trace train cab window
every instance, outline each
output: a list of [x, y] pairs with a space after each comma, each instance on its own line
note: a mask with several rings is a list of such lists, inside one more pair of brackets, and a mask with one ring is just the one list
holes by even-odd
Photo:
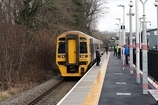
[[87, 43], [85, 42], [80, 42], [80, 53], [87, 53]]
[[80, 37], [80, 41], [81, 39], [82, 41], [87, 39], [83, 37]]
[[65, 53], [65, 42], [59, 42], [58, 45], [59, 43], [58, 52], [59, 53]]
[[65, 38], [59, 38], [59, 41], [65, 41]]

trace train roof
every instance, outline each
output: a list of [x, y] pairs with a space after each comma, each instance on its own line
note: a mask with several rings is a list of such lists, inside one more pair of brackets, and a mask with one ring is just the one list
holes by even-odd
[[74, 33], [78, 33], [84, 35], [88, 37], [88, 39], [93, 39], [94, 44], [95, 42], [98, 43], [103, 44], [103, 41], [100, 40], [91, 36], [84, 33], [80, 31], [72, 30], [73, 31], [68, 31], [63, 33], [63, 34]]

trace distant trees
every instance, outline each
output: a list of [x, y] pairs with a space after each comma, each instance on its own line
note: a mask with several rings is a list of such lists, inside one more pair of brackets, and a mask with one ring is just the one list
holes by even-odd
[[114, 39], [113, 41], [111, 38], [116, 36], [116, 32], [111, 32], [105, 31], [107, 32], [102, 32], [103, 40], [103, 42], [109, 44], [109, 46], [112, 46], [116, 44]]
[[21, 3], [21, 5], [17, 11], [18, 11], [16, 17], [16, 22], [22, 23], [25, 24], [30, 27], [33, 28], [37, 29], [46, 28], [53, 31], [62, 31], [71, 30], [73, 29], [82, 31], [86, 32], [92, 30], [90, 29], [95, 29], [97, 19], [103, 12], [107, 10], [107, 8], [103, 8], [103, 5], [107, 2], [100, 0], [23, 0]]
[[65, 31], [72, 30], [78, 30], [82, 31], [86, 33], [91, 33], [95, 28], [97, 19], [102, 13], [102, 9], [107, 9], [102, 7], [106, 2], [102, 2], [105, 0], [0, 0], [0, 89], [8, 89], [9, 87], [13, 87], [19, 82], [24, 81], [29, 83], [40, 80], [41, 78], [45, 78], [45, 74], [49, 71], [53, 71], [55, 67], [55, 53], [56, 37], [61, 33]]

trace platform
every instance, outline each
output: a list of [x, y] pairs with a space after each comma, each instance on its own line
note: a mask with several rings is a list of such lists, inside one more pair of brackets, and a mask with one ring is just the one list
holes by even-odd
[[101, 58], [100, 66], [96, 66], [96, 64], [84, 75], [68, 93], [56, 104], [59, 105], [97, 105], [99, 100], [99, 97], [101, 92], [102, 86], [104, 79], [107, 66], [109, 58], [109, 55], [104, 54]]
[[124, 71], [122, 68], [122, 60], [117, 58], [115, 55], [114, 57], [112, 52], [107, 55], [108, 54], [104, 54], [101, 59], [100, 66], [98, 66], [94, 65], [81, 79], [60, 101], [57, 105], [157, 105], [157, 101], [156, 101], [155, 97], [158, 97], [158, 95], [154, 93], [157, 93], [158, 93], [157, 91], [155, 92], [153, 88], [150, 88], [150, 82], [149, 85], [149, 90], [148, 94], [143, 94], [142, 81], [142, 77], [141, 79], [141, 83], [136, 83], [136, 75], [134, 70], [134, 74], [130, 74], [130, 70], [129, 65], [126, 65]]
[[[130, 70], [129, 65], [127, 65], [125, 66], [125, 70], [122, 69], [122, 61], [123, 60], [119, 59], [111, 53], [110, 55], [108, 64], [106, 74], [103, 85], [100, 97], [98, 104], [99, 105], [156, 105], [157, 103], [156, 101], [150, 93], [149, 91], [148, 94], [143, 94], [142, 83], [142, 79], [140, 84], [138, 83], [136, 83], [136, 75], [134, 70], [134, 74], [130, 74]], [[150, 90], [150, 87], [149, 88]]]

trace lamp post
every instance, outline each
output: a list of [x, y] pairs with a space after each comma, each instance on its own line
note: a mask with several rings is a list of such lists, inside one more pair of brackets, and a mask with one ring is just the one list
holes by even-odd
[[[140, 30], [139, 34], [140, 42], [140, 46], [139, 46], [141, 50], [142, 37], [141, 33], [143, 29], [142, 30], [143, 26], [143, 21], [140, 20], [144, 18], [139, 18], [140, 24]], [[151, 25], [151, 21], [146, 21], [146, 30], [147, 28], [147, 24], [148, 22], [150, 26]]]
[[[151, 21], [146, 21], [146, 29], [148, 29], [148, 24], [147, 24], [148, 22], [151, 27]], [[149, 44], [148, 38], [147, 41], [147, 49], [150, 45]], [[147, 37], [149, 35], [147, 32]]]
[[143, 28], [141, 19], [142, 19], [144, 18], [139, 18], [140, 24], [140, 28], [139, 37], [140, 41], [139, 39], [140, 43], [139, 49], [140, 48], [141, 49], [142, 37], [141, 33], [143, 29], [141, 28]]
[[[122, 31], [122, 51], [124, 52], [125, 39], [125, 5], [120, 5], [122, 4], [116, 6], [121, 7], [123, 7], [123, 22], [121, 27]], [[125, 58], [124, 53], [122, 55], [122, 60], [123, 62], [122, 67], [124, 71]]]
[[116, 46], [117, 44], [117, 37], [116, 39], [117, 35], [117, 29], [115, 29], [116, 31], [115, 42]]
[[[155, 3], [154, 4], [157, 8], [157, 30], [156, 35], [157, 33], [157, 44], [158, 46], [158, 0], [155, 0]], [[157, 47], [156, 48], [158, 49]]]
[[150, 24], [148, 25], [151, 25], [151, 21], [147, 21], [145, 22]]
[[148, 94], [148, 66], [147, 68], [148, 64], [147, 66], [148, 62], [147, 59], [148, 61], [147, 50], [147, 39], [146, 30], [146, 26], [145, 15], [146, 17], [145, 12], [145, 3], [148, 1], [146, 0], [144, 2], [141, 0], [140, 0], [143, 5], [143, 35], [142, 40], [143, 38], [142, 45], [142, 63], [143, 77], [143, 94]]
[[139, 44], [140, 46], [139, 41], [139, 7], [138, 0], [135, 0], [135, 16], [136, 20], [135, 18], [136, 22], [136, 26], [135, 24], [136, 30], [136, 83], [140, 83], [140, 51]]
[[121, 48], [122, 44], [122, 37], [120, 33], [120, 31], [121, 19], [120, 18], [116, 18], [116, 20], [119, 20], [119, 27], [118, 25], [119, 31], [119, 45], [121, 49], [121, 59], [122, 57], [122, 46]]
[[[115, 26], [116, 24], [118, 28], [117, 31], [118, 31], [116, 36], [117, 38], [118, 39], [119, 35], [119, 24], [116, 23]], [[117, 44], [120, 44], [118, 40], [117, 41]]]
[[130, 5], [129, 14], [126, 15], [129, 15], [129, 21], [130, 27], [129, 25], [130, 29], [130, 74], [133, 74], [133, 41], [132, 36], [133, 38], [132, 33], [132, 16], [134, 16], [134, 13], [132, 13], [133, 2], [130, 0], [129, 7]]
[[[145, 21], [145, 26], [146, 30], [147, 28], [148, 23], [147, 25], [148, 22], [150, 26], [151, 25], [151, 21]], [[143, 23], [143, 21], [140, 22]]]

